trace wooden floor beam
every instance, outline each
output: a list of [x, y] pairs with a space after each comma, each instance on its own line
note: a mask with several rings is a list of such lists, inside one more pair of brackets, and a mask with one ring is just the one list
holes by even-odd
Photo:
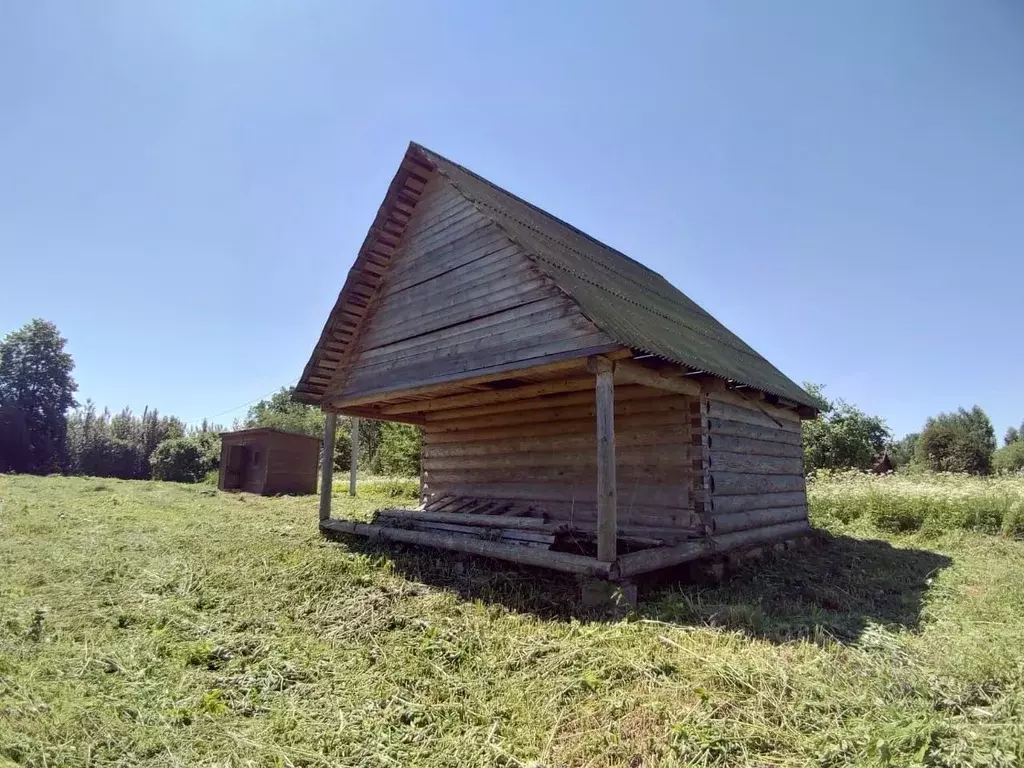
[[458, 551], [534, 566], [614, 580], [618, 576], [615, 563], [601, 562], [592, 557], [514, 544], [490, 541], [453, 534], [436, 533], [360, 523], [336, 519], [322, 522], [320, 528], [322, 532], [352, 534]]

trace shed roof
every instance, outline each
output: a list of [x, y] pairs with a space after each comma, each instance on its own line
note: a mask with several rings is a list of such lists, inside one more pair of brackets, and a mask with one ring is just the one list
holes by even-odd
[[[424, 167], [441, 173], [454, 187], [517, 242], [561, 290], [574, 299], [584, 314], [600, 329], [621, 345], [815, 408], [816, 401], [768, 361], [658, 273], [456, 163], [412, 142], [377, 219], [387, 218], [388, 199], [396, 194], [396, 183], [409, 168]], [[359, 264], [358, 258], [296, 391], [296, 398], [308, 402], [318, 402], [325, 388], [316, 383], [317, 366], [348, 289]], [[366, 244], [360, 258], [368, 256]]]
[[220, 437], [227, 438], [247, 436], [268, 435], [281, 435], [289, 437], [296, 437], [319, 442], [320, 438], [302, 433], [267, 427], [258, 427], [239, 430], [227, 431], [219, 433]]

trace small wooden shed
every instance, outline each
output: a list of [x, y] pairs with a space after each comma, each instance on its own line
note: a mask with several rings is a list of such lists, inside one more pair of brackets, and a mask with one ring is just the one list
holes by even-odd
[[[716, 553], [801, 536], [808, 528], [800, 423], [816, 414], [813, 398], [659, 274], [425, 147], [410, 144], [297, 387], [295, 399], [320, 406], [328, 414], [325, 446], [334, 440], [334, 414], [407, 422], [423, 427], [422, 496], [418, 509], [380, 511], [372, 524], [330, 518], [330, 494], [321, 496], [320, 525], [324, 532], [344, 532], [473, 553], [616, 580]], [[721, 266], [732, 282], [744, 279]]]
[[255, 428], [221, 433], [222, 445], [218, 486], [222, 491], [239, 490], [261, 495], [292, 494], [314, 494], [316, 489], [320, 439], [306, 435], [268, 428]]

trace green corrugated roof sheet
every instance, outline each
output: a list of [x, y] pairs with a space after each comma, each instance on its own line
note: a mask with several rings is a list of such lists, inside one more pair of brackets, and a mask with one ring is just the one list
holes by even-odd
[[417, 145], [415, 146], [463, 193], [521, 244], [560, 288], [575, 299], [585, 314], [603, 331], [622, 345], [816, 408], [818, 404], [807, 393], [733, 333], [657, 273], [446, 158]]

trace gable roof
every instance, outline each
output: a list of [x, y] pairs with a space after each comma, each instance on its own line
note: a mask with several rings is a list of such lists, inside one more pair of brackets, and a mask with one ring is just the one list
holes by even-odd
[[[402, 166], [435, 170], [525, 249], [538, 267], [578, 304], [582, 312], [601, 330], [621, 345], [815, 408], [819, 406], [807, 393], [732, 332], [656, 272], [446, 158], [412, 142]], [[312, 379], [324, 341], [323, 335], [297, 387], [296, 399], [317, 403], [321, 394]], [[362, 251], [339, 298], [340, 305], [363, 255]], [[339, 308], [337, 304], [323, 334], [328, 334]], [[389, 202], [386, 198], [377, 219], [385, 213]], [[401, 168], [391, 188], [402, 175]]]

